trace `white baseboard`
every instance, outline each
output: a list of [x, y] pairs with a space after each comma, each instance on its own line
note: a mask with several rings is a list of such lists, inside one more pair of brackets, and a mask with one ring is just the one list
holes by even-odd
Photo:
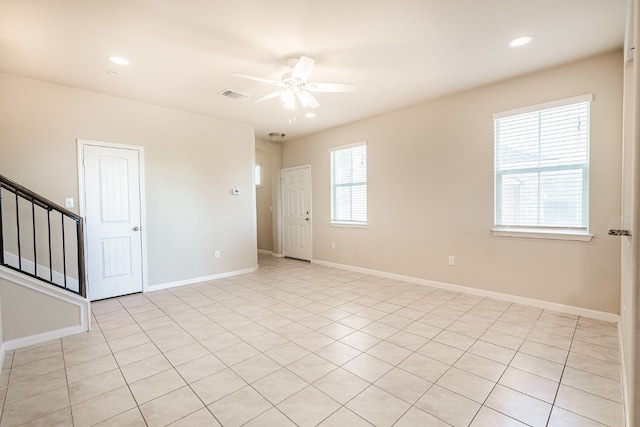
[[7, 350], [9, 351], [32, 345], [39, 344], [48, 341], [84, 332], [80, 326], [73, 326], [70, 327], [59, 329], [25, 337], [9, 340], [3, 343], [3, 350]]
[[266, 255], [270, 255], [273, 257], [279, 258], [283, 258], [285, 254], [281, 254], [275, 253], [271, 251], [260, 249], [258, 249], [258, 253], [261, 254]]
[[482, 297], [489, 297], [499, 300], [541, 308], [569, 314], [582, 316], [610, 322], [615, 322], [619, 323], [619, 316], [616, 314], [545, 301], [485, 290], [435, 281], [370, 269], [314, 259], [310, 262], [317, 264], [340, 269], [368, 274], [379, 277], [383, 277], [407, 282], [416, 284], [429, 286], [456, 292], [461, 292]]
[[0, 375], [2, 372], [2, 368], [4, 365], [4, 361], [6, 353], [5, 344], [3, 343], [1, 344], [0, 345]]
[[[37, 276], [41, 278], [45, 278], [49, 277], [51, 272], [52, 281], [60, 286], [64, 286], [65, 282], [65, 277], [63, 273], [53, 270], [52, 271], [44, 265], [38, 264], [36, 271], [34, 262], [23, 257], [20, 263], [17, 255], [7, 251], [4, 251], [4, 257], [5, 263], [13, 267], [18, 269], [21, 264], [22, 268], [22, 271], [32, 272], [37, 271]], [[75, 291], [79, 291], [79, 282], [77, 278], [74, 278], [67, 275], [66, 278], [66, 287]]]
[[175, 287], [180, 286], [193, 284], [229, 277], [250, 273], [254, 272], [258, 270], [258, 265], [250, 268], [222, 273], [206, 276], [193, 278], [177, 281], [153, 285], [148, 285], [144, 292], [151, 292]]

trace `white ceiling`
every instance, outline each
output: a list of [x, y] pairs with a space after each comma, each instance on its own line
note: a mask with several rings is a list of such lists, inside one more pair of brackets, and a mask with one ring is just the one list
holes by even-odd
[[[271, 132], [285, 132], [290, 139], [488, 83], [528, 73], [622, 47], [628, 0], [179, 0], [0, 0], [0, 71], [192, 112], [252, 124], [259, 139]], [[295, 113], [297, 120], [291, 124], [292, 113], [274, 99], [256, 104], [252, 101], [273, 91], [270, 85], [233, 76], [237, 72], [278, 80], [287, 70], [287, 57], [306, 55], [316, 60], [310, 81], [351, 83], [359, 85], [357, 93], [317, 94], [320, 106], [314, 118], [305, 118], [301, 108]], [[508, 41], [525, 33], [536, 36], [531, 44], [517, 49], [507, 47]], [[227, 88], [251, 95], [244, 101], [231, 100], [218, 94]], [[112, 64], [108, 58], [114, 55], [126, 57], [131, 63], [125, 67]]]

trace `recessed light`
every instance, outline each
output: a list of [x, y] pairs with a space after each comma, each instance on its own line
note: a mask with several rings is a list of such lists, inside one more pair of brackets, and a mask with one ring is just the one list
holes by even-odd
[[306, 118], [312, 118], [316, 117], [316, 114], [312, 112], [307, 112], [305, 115]]
[[122, 57], [113, 56], [109, 58], [111, 62], [116, 63], [114, 64], [122, 65], [124, 66], [129, 65], [129, 61], [126, 59]]
[[509, 44], [510, 47], [519, 47], [527, 44], [532, 41], [533, 37], [533, 36], [529, 35], [526, 35], [515, 38]]

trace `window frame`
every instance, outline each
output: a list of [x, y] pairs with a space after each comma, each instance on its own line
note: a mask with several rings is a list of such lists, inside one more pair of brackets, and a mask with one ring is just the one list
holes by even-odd
[[[329, 161], [330, 171], [330, 191], [331, 195], [330, 214], [330, 226], [343, 227], [367, 228], [369, 216], [368, 215], [368, 145], [367, 141], [360, 141], [358, 142], [329, 148], [329, 153], [330, 157]], [[334, 177], [335, 167], [333, 159], [333, 153], [338, 151], [351, 149], [363, 146], [365, 147], [365, 173], [365, 181], [355, 182], [351, 182], [347, 184], [334, 184]], [[362, 186], [363, 184], [366, 190], [365, 195], [365, 203], [364, 203], [366, 219], [365, 221], [352, 220], [336, 219], [336, 205], [335, 201], [336, 195], [336, 188], [340, 188]]]
[[[565, 240], [589, 241], [594, 237], [590, 232], [590, 221], [589, 217], [590, 203], [589, 191], [590, 171], [591, 131], [590, 133], [592, 93], [578, 96], [506, 111], [493, 115], [494, 123], [494, 209], [493, 221], [494, 225], [491, 230], [493, 235], [503, 237], [520, 237]], [[549, 109], [587, 102], [587, 111], [589, 124], [586, 160], [584, 164], [565, 165], [561, 166], [550, 165], [524, 168], [510, 171], [497, 171], [497, 142], [496, 125], [498, 120], [523, 114], [538, 112]], [[582, 170], [582, 221], [585, 227], [567, 227], [511, 225], [498, 225], [499, 210], [503, 200], [500, 196], [501, 182], [500, 177], [512, 174], [529, 172], [538, 174], [556, 170]]]
[[261, 188], [262, 186], [262, 167], [260, 163], [255, 163], [254, 168], [254, 173], [255, 187], [257, 188]]

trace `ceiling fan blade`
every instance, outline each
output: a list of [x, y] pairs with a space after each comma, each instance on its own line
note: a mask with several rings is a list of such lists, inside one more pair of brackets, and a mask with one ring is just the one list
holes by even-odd
[[355, 92], [357, 89], [357, 85], [353, 84], [335, 83], [312, 83], [306, 85], [304, 89], [315, 92]]
[[280, 96], [283, 91], [276, 91], [255, 100], [254, 103], [258, 103], [261, 102]]
[[281, 86], [281, 82], [268, 79], [239, 73], [234, 72], [233, 75], [243, 78], [257, 81], [270, 84]]
[[301, 56], [295, 66], [292, 72], [292, 77], [306, 82], [310, 75], [314, 64], [314, 60], [310, 58], [305, 56]]
[[283, 103], [284, 107], [288, 109], [295, 110], [296, 106], [296, 96], [295, 96], [293, 91], [289, 90], [283, 90], [281, 91], [280, 92], [280, 96], [281, 100]]
[[308, 92], [306, 91], [301, 91], [303, 90], [296, 92], [296, 94], [303, 107], [308, 108], [314, 109], [319, 107], [319, 103], [315, 97]]

